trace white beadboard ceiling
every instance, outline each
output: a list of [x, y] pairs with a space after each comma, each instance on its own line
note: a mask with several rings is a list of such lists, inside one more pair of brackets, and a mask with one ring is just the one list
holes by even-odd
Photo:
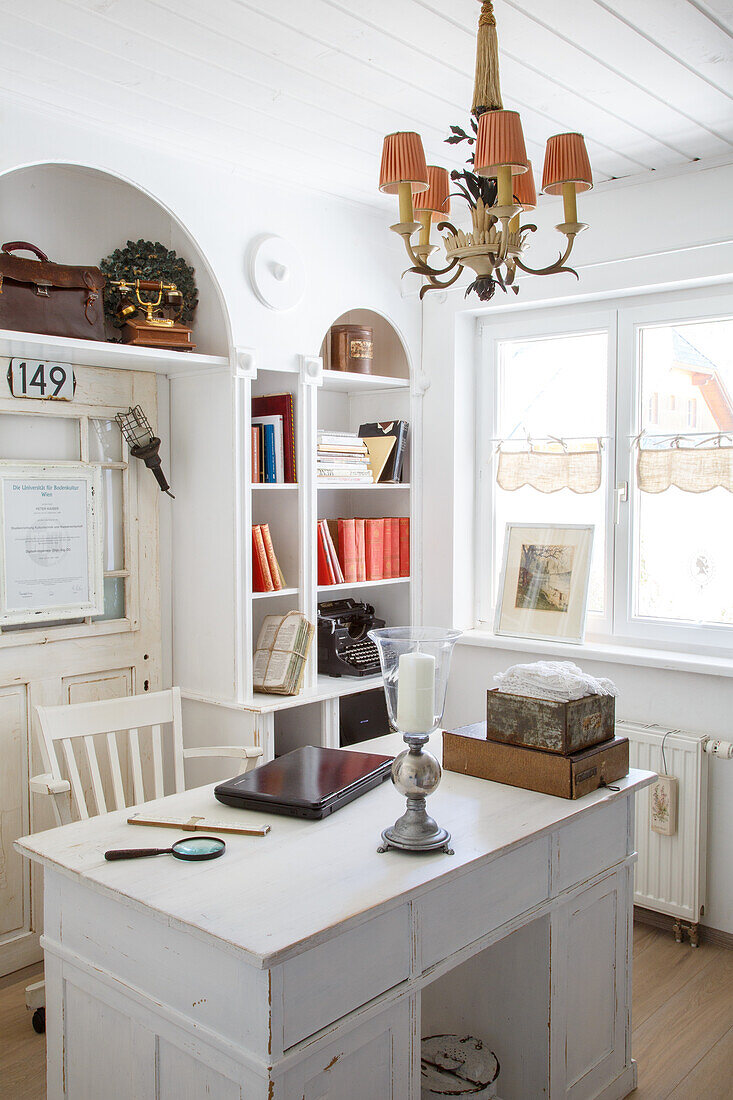
[[[1, 57], [0, 88], [135, 138], [320, 190], [379, 205], [389, 201], [376, 190], [383, 133], [414, 128], [422, 134], [429, 162], [463, 168], [466, 147], [444, 145], [450, 123], [467, 126], [472, 90], [478, 0], [134, 0], [0, 0]], [[521, 111], [529, 154], [539, 175], [547, 136], [570, 129], [584, 132], [597, 180], [679, 168], [693, 160], [729, 154], [733, 146], [733, 0], [495, 0], [505, 107]]]

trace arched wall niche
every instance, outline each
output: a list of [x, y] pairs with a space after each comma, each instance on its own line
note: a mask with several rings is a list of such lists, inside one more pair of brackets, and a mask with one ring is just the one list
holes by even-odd
[[[331, 325], [349, 324], [364, 325], [374, 329], [374, 356], [372, 367], [372, 374], [410, 379], [411, 375], [411, 362], [405, 341], [393, 322], [386, 316], [374, 310], [365, 308], [354, 308], [343, 313], [333, 321]], [[331, 369], [330, 327], [322, 341], [320, 353], [323, 359], [325, 369]]]
[[221, 289], [209, 263], [196, 242], [177, 217], [160, 201], [133, 182], [101, 169], [73, 163], [39, 162], [9, 169], [0, 174], [0, 242], [23, 240], [34, 244], [57, 263], [98, 265], [100, 260], [130, 240], [142, 239], [157, 241], [174, 250], [194, 267], [200, 302], [194, 320], [194, 338], [199, 354], [228, 355], [231, 343], [230, 319]]

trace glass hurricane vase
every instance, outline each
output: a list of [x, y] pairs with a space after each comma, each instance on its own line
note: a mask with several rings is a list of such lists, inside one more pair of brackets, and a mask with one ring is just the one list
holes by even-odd
[[424, 748], [430, 736], [440, 725], [443, 715], [452, 651], [460, 632], [446, 629], [393, 627], [370, 631], [369, 636], [378, 646], [389, 720], [392, 729], [401, 733], [408, 747], [395, 758], [392, 767], [392, 783], [407, 800], [407, 811], [390, 827], [383, 831], [380, 853], [392, 848], [413, 852], [442, 850], [451, 855], [450, 833], [435, 822], [426, 811], [426, 799], [438, 786], [442, 772], [438, 759]]

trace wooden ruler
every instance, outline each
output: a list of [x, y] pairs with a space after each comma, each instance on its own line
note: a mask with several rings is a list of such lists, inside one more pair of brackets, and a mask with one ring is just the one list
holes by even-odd
[[186, 832], [222, 832], [254, 836], [265, 836], [270, 830], [270, 824], [256, 825], [243, 825], [211, 821], [199, 816], [193, 816], [187, 819], [178, 819], [163, 817], [153, 817], [142, 814], [134, 814], [127, 819], [128, 824], [159, 827], [176, 828]]

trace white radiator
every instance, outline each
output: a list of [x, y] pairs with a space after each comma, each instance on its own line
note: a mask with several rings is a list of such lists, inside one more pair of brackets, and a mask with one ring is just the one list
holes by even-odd
[[[699, 922], [704, 914], [706, 860], [708, 757], [704, 747], [709, 737], [655, 725], [645, 725], [619, 721], [616, 732], [630, 740], [630, 766], [675, 776], [678, 780], [677, 832], [671, 836], [661, 835], [650, 828], [650, 787], [637, 793], [636, 826], [636, 845], [638, 856], [635, 872], [634, 904], [693, 923]], [[663, 737], [666, 770], [662, 757]]]

